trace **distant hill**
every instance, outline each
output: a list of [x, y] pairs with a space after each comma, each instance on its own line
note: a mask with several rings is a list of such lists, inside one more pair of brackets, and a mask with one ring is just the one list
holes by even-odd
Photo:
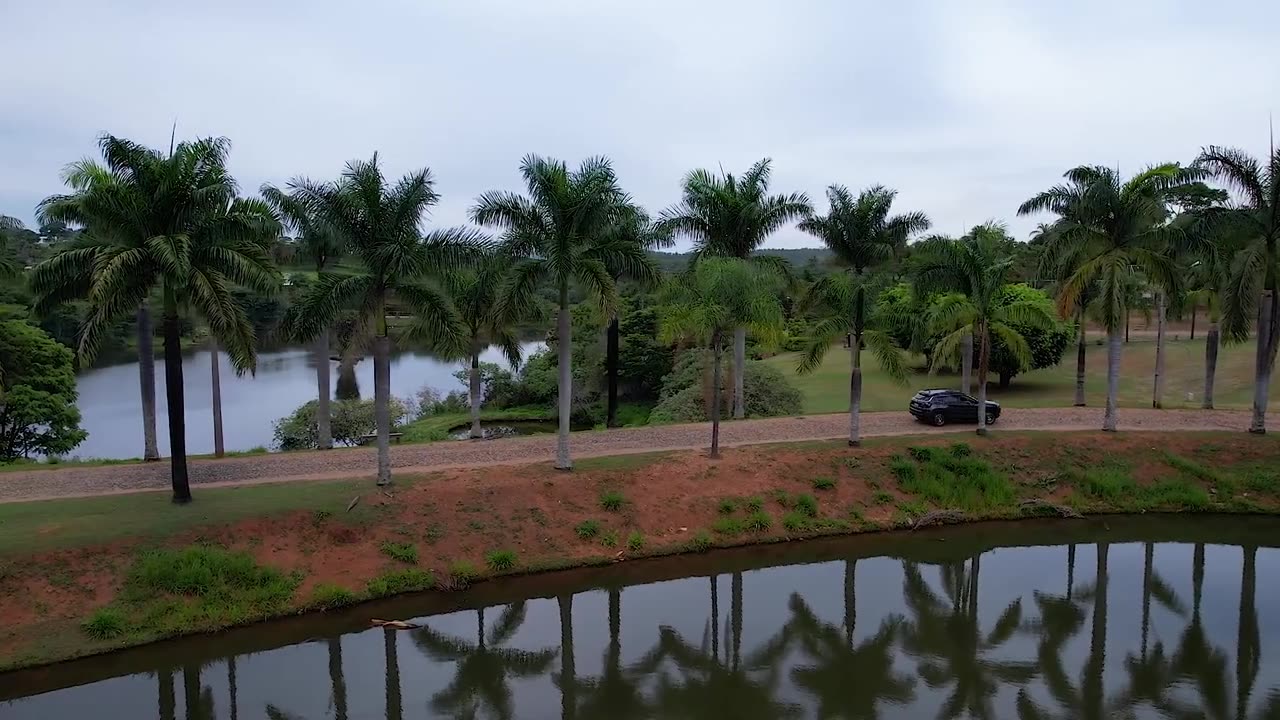
[[[830, 251], [824, 248], [801, 248], [797, 249], [769, 248], [764, 248], [753, 254], [760, 255], [770, 255], [782, 257], [797, 268], [801, 268], [810, 263], [824, 264], [832, 257]], [[661, 270], [665, 272], [680, 272], [688, 266], [692, 253], [651, 252], [651, 255]]]

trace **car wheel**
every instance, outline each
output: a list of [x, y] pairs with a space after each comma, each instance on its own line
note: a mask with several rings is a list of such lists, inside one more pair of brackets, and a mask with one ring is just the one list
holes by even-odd
[[932, 415], [931, 420], [933, 425], [941, 427], [946, 424], [946, 418], [943, 412], [937, 412]]
[[996, 415], [991, 412], [987, 412], [985, 416], [985, 425], [993, 425], [996, 421]]

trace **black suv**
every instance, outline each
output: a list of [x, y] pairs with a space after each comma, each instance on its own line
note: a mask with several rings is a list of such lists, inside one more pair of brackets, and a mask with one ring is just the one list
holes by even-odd
[[[949, 422], [965, 422], [978, 423], [977, 411], [978, 401], [971, 396], [955, 390], [943, 389], [932, 389], [919, 391], [910, 401], [909, 410], [913, 417], [940, 427]], [[1000, 415], [1001, 409], [998, 403], [987, 401], [986, 406], [986, 424], [993, 424]]]

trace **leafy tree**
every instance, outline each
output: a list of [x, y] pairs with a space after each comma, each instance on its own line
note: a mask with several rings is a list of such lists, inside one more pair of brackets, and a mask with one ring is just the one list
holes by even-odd
[[[343, 238], [310, 207], [303, 196], [296, 192], [287, 192], [268, 184], [261, 187], [262, 196], [271, 207], [283, 228], [296, 234], [297, 240], [293, 245], [290, 260], [296, 260], [299, 253], [309, 261], [318, 275], [326, 272], [341, 256], [344, 246]], [[330, 328], [326, 326], [320, 329], [313, 352], [317, 376], [317, 415], [318, 449], [332, 448], [332, 434], [329, 422], [329, 405], [332, 393], [330, 374], [331, 361]]]
[[1077, 306], [1080, 296], [1093, 286], [1097, 291], [1096, 311], [1108, 333], [1108, 395], [1103, 430], [1115, 431], [1122, 330], [1133, 303], [1127, 291], [1138, 272], [1165, 291], [1175, 295], [1180, 283], [1174, 262], [1165, 250], [1178, 244], [1174, 235], [1181, 232], [1167, 223], [1169, 194], [1199, 176], [1173, 163], [1150, 167], [1124, 182], [1113, 169], [1097, 166], [1081, 166], [1066, 172], [1067, 182], [1035, 195], [1018, 209], [1021, 216], [1049, 210], [1060, 217], [1045, 249], [1047, 266], [1063, 268], [1058, 300], [1059, 312], [1064, 316]]
[[[650, 424], [702, 422], [711, 417], [712, 375], [712, 352], [705, 350], [691, 350], [683, 353], [663, 383], [659, 402], [648, 416]], [[794, 416], [803, 413], [803, 394], [794, 386], [789, 375], [774, 366], [758, 361], [748, 361], [744, 374], [744, 395], [748, 417]], [[726, 383], [722, 382], [720, 392], [724, 392]]]
[[769, 343], [782, 333], [783, 317], [775, 293], [776, 275], [748, 261], [734, 258], [707, 257], [700, 260], [684, 276], [670, 280], [665, 291], [666, 303], [660, 312], [659, 337], [666, 342], [692, 341], [711, 350], [713, 358], [712, 401], [712, 434], [710, 454], [713, 459], [719, 457], [720, 395], [721, 389], [721, 355], [729, 333], [735, 328], [747, 328]]
[[977, 344], [978, 434], [985, 434], [989, 420], [986, 408], [987, 377], [991, 362], [992, 338], [999, 338], [1020, 366], [1030, 366], [1032, 356], [1027, 340], [1014, 328], [1015, 324], [1043, 328], [1053, 327], [1054, 319], [1044, 306], [1024, 299], [1002, 304], [1004, 289], [1014, 261], [1010, 249], [1012, 242], [1001, 224], [990, 223], [976, 227], [961, 239], [933, 238], [921, 243], [916, 255], [916, 286], [955, 291], [933, 307], [929, 321], [934, 332], [947, 333], [935, 344], [932, 365], [935, 370], [956, 356], [962, 346], [964, 335], [971, 334]]
[[623, 396], [643, 401], [656, 399], [662, 386], [662, 380], [673, 368], [674, 353], [670, 346], [657, 341], [658, 316], [657, 309], [649, 303], [648, 297], [628, 296], [622, 299], [619, 328], [618, 379], [622, 387]]
[[1072, 325], [1057, 319], [1053, 301], [1045, 292], [1023, 284], [1004, 285], [997, 302], [1001, 307], [1017, 303], [1038, 304], [1042, 310], [1040, 314], [1051, 319], [1051, 323], [1045, 325], [1010, 322], [1010, 326], [1025, 339], [1030, 353], [1029, 360], [1025, 365], [999, 336], [992, 338], [990, 369], [999, 377], [999, 387], [1007, 388], [1014, 377], [1024, 371], [1053, 367], [1061, 362], [1067, 347], [1077, 332]]
[[619, 300], [614, 275], [621, 274], [640, 279], [652, 279], [656, 272], [643, 247], [629, 238], [613, 231], [620, 219], [632, 210], [607, 158], [588, 158], [573, 172], [563, 162], [529, 154], [520, 167], [528, 195], [493, 190], [480, 195], [470, 215], [477, 224], [503, 230], [503, 250], [517, 260], [503, 289], [504, 305], [515, 307], [529, 306], [539, 285], [550, 284], [557, 292], [558, 411], [559, 427], [555, 468], [571, 470], [569, 442], [573, 392], [570, 286], [576, 282], [588, 291], [605, 317], [613, 314]]
[[[647, 213], [632, 203], [624, 208], [607, 232], [608, 240], [637, 245], [648, 250], [670, 245], [670, 235], [651, 221]], [[621, 338], [620, 315], [626, 304], [621, 301], [610, 318], [606, 332], [606, 350], [605, 361], [606, 383], [606, 427], [616, 427], [619, 396]], [[647, 267], [642, 277], [633, 279], [642, 285], [649, 285], [656, 281], [657, 273]], [[614, 267], [609, 268], [616, 281], [625, 276], [625, 268]]]
[[894, 380], [905, 384], [907, 372], [906, 362], [892, 335], [883, 329], [883, 321], [875, 304], [885, 280], [870, 273], [875, 266], [890, 261], [911, 235], [928, 229], [929, 221], [923, 213], [916, 212], [890, 217], [889, 212], [896, 192], [878, 185], [863, 191], [855, 199], [844, 186], [832, 185], [827, 192], [830, 208], [828, 215], [811, 217], [800, 223], [800, 228], [820, 238], [831, 250], [844, 271], [823, 276], [811, 285], [801, 302], [801, 310], [817, 316], [817, 321], [810, 329], [808, 346], [799, 363], [799, 372], [806, 375], [820, 367], [823, 358], [835, 341], [844, 336], [850, 336], [851, 373], [850, 377], [849, 446], [860, 444], [860, 408], [862, 389], [861, 353], [864, 347], [871, 350], [886, 373]]
[[[788, 263], [776, 256], [754, 254], [771, 234], [788, 223], [807, 217], [813, 210], [806, 194], [768, 195], [772, 159], [766, 158], [757, 162], [740, 177], [726, 173], [718, 175], [702, 169], [692, 171], [683, 179], [683, 201], [661, 213], [658, 224], [661, 233], [689, 237], [695, 243], [695, 257], [712, 256], [742, 259], [768, 265], [785, 274]], [[739, 419], [746, 415], [742, 381], [746, 355], [746, 328], [734, 328], [733, 363], [734, 372], [733, 417]]]
[[[347, 399], [329, 403], [330, 415], [328, 424], [331, 430], [331, 441], [342, 445], [351, 446], [362, 444], [370, 434], [376, 432], [376, 415], [373, 400]], [[320, 441], [318, 427], [319, 413], [316, 400], [306, 402], [289, 415], [275, 422], [273, 434], [274, 446], [281, 451], [306, 450], [317, 449]], [[408, 409], [404, 402], [396, 398], [390, 398], [388, 412], [394, 424], [398, 424], [408, 417]]]
[[46, 198], [37, 211], [42, 222], [62, 221], [86, 228], [83, 238], [37, 267], [30, 278], [40, 313], [64, 301], [87, 297], [90, 311], [83, 321], [78, 351], [86, 365], [95, 357], [103, 337], [124, 316], [137, 313], [144, 415], [154, 416], [149, 303], [156, 293], [161, 301], [172, 482], [174, 503], [191, 501], [187, 470], [181, 340], [184, 310], [200, 316], [229, 355], [237, 371], [253, 371], [256, 365], [256, 337], [242, 307], [233, 300], [232, 287], [238, 285], [263, 293], [276, 291], [280, 281], [266, 250], [280, 229], [264, 202], [237, 197], [237, 185], [225, 166], [230, 144], [224, 137], [178, 143], [167, 155], [121, 138], [103, 136], [99, 142], [104, 164], [86, 160], [71, 164], [63, 174], [72, 193]]
[[371, 160], [349, 162], [339, 181], [320, 183], [301, 178], [290, 183], [291, 192], [309, 213], [345, 239], [360, 268], [349, 274], [326, 273], [291, 307], [285, 322], [286, 333], [297, 340], [313, 341], [345, 313], [353, 313], [352, 339], [356, 345], [373, 344], [378, 485], [391, 484], [389, 441], [391, 427], [390, 404], [390, 344], [387, 317], [392, 302], [407, 308], [415, 317], [407, 332], [439, 348], [455, 348], [463, 342], [465, 329], [454, 306], [436, 282], [471, 260], [483, 243], [483, 235], [461, 228], [432, 231], [423, 236], [420, 225], [424, 216], [439, 200], [429, 168], [411, 172], [393, 186], [388, 185], [375, 154]]
[[76, 406], [77, 394], [71, 351], [51, 339], [46, 333], [22, 320], [8, 319], [0, 322], [0, 389], [0, 460], [6, 461], [38, 455], [60, 455], [71, 451], [88, 436], [79, 426], [81, 414]]
[[1280, 280], [1280, 176], [1280, 149], [1273, 149], [1265, 164], [1237, 149], [1212, 146], [1205, 148], [1197, 160], [1197, 165], [1231, 188], [1239, 197], [1239, 208], [1214, 214], [1244, 238], [1244, 246], [1235, 255], [1228, 281], [1222, 296], [1222, 326], [1230, 340], [1239, 340], [1247, 336], [1251, 319], [1257, 318], [1257, 350], [1255, 366], [1255, 387], [1250, 432], [1263, 434], [1271, 378], [1280, 344], [1280, 295], [1277, 285]]

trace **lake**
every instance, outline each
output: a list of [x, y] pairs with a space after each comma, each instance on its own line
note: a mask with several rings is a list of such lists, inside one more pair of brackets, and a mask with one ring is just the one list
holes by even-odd
[[[1198, 516], [1144, 517], [976, 525], [943, 530], [764, 546], [494, 581], [460, 593], [429, 593], [0, 676], [0, 716], [10, 720], [61, 718], [141, 719], [322, 718], [788, 718], [1234, 718], [1256, 720], [1280, 718], [1280, 543], [1280, 522], [1267, 518]], [[367, 628], [371, 617], [413, 620], [419, 629], [399, 631]]]
[[[306, 349], [293, 349], [259, 354], [257, 374], [237, 377], [226, 353], [219, 354], [226, 451], [241, 451], [272, 444], [273, 423], [316, 396], [314, 355]], [[90, 369], [76, 377], [83, 428], [89, 433], [88, 439], [68, 455], [84, 458], [135, 458], [144, 454], [137, 362]], [[211, 394], [211, 353], [204, 351], [184, 357], [184, 379], [188, 454], [213, 453]], [[411, 398], [425, 385], [442, 392], [466, 388], [452, 376], [464, 364], [443, 361], [426, 354], [403, 352], [391, 357], [391, 392], [396, 397]], [[369, 358], [355, 364], [353, 376], [339, 377], [338, 363], [334, 362], [330, 378], [336, 392], [348, 396], [352, 391], [371, 399], [373, 390], [373, 363]], [[156, 359], [157, 431], [161, 455], [169, 455], [163, 361]], [[496, 348], [484, 352], [481, 361], [509, 365]], [[542, 347], [543, 343], [525, 343], [525, 356]]]

